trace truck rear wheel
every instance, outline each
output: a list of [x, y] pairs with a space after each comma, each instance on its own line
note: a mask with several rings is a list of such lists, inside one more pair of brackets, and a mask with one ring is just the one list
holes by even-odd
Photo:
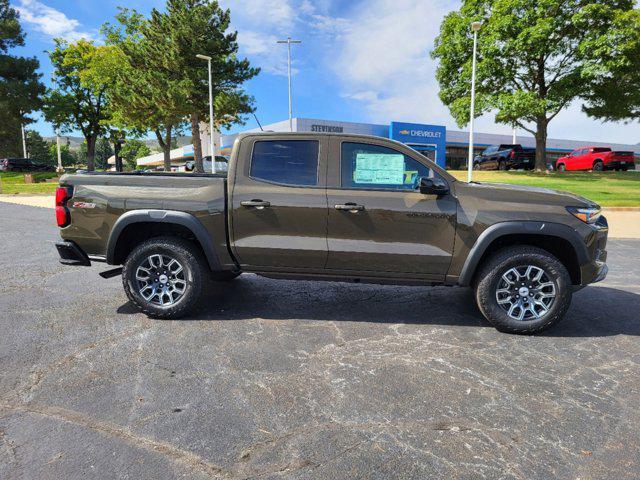
[[479, 308], [483, 314], [499, 331], [520, 334], [532, 334], [540, 332], [559, 322], [565, 315], [571, 303], [572, 294], [571, 287], [571, 279], [567, 270], [559, 260], [545, 250], [530, 246], [513, 246], [499, 251], [486, 261], [479, 272], [476, 288], [476, 300]]
[[200, 297], [206, 266], [197, 247], [190, 241], [175, 237], [156, 237], [139, 244], [126, 259], [122, 273], [124, 290], [128, 297], [143, 313], [155, 318], [178, 318], [189, 312], [195, 305]]

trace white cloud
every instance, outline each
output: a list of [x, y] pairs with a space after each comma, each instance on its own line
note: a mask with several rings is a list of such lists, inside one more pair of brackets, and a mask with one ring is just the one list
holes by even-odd
[[34, 30], [52, 38], [62, 38], [68, 41], [75, 41], [84, 38], [90, 40], [95, 39], [95, 33], [88, 32], [81, 29], [81, 25], [79, 21], [68, 17], [62, 12], [46, 5], [36, 0], [20, 0], [20, 5], [15, 8], [20, 12], [21, 20], [32, 25]]

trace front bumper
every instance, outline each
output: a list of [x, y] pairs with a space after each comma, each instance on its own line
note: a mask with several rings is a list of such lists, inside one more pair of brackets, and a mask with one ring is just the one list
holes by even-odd
[[60, 256], [60, 263], [65, 265], [86, 266], [90, 266], [91, 264], [89, 257], [87, 255], [78, 245], [71, 241], [62, 241], [55, 244]]
[[599, 282], [605, 279], [609, 270], [606, 263], [607, 259], [607, 250], [606, 250], [608, 235], [608, 224], [605, 217], [601, 216], [598, 221], [593, 227], [595, 230], [589, 249], [591, 253], [589, 262], [581, 267], [582, 281], [582, 285], [585, 285]]

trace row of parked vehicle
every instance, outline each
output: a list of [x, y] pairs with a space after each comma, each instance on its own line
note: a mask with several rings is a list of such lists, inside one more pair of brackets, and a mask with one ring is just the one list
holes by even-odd
[[56, 167], [28, 158], [5, 158], [0, 160], [0, 171], [11, 172], [11, 171], [22, 172], [56, 172]]
[[[558, 159], [551, 167], [559, 171], [602, 171], [606, 170], [625, 171], [634, 168], [635, 162], [634, 151], [615, 151], [607, 147], [582, 147], [575, 150], [568, 155]], [[477, 170], [532, 170], [535, 165], [535, 148], [525, 148], [518, 144], [502, 144], [488, 147], [484, 152], [474, 158], [473, 168]]]

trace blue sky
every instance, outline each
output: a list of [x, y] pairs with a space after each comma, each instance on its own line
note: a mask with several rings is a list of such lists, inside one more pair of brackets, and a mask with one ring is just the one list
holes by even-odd
[[[459, 129], [438, 98], [434, 64], [429, 55], [442, 18], [447, 12], [459, 7], [459, 0], [220, 0], [220, 4], [231, 9], [233, 28], [239, 31], [240, 53], [262, 68], [261, 75], [246, 84], [247, 91], [255, 97], [258, 117], [263, 124], [287, 119], [286, 47], [274, 42], [289, 35], [304, 42], [294, 48], [294, 116], [386, 124], [393, 120], [447, 125], [448, 129]], [[12, 5], [21, 11], [23, 27], [27, 34], [26, 46], [18, 50], [21, 54], [39, 57], [45, 81], [49, 79], [51, 70], [46, 51], [52, 48], [54, 37], [62, 37], [71, 40], [83, 37], [99, 39], [99, 28], [105, 21], [112, 21], [118, 6], [123, 5], [147, 13], [153, 8], [162, 8], [164, 0], [13, 0]], [[605, 124], [590, 119], [580, 112], [580, 104], [575, 104], [555, 118], [550, 127], [550, 137], [634, 144], [640, 142], [640, 124]], [[488, 114], [478, 120], [478, 131], [492, 133], [510, 133], [510, 128], [493, 123], [493, 115]], [[52, 128], [41, 119], [33, 127], [45, 135], [52, 135]], [[246, 127], [256, 127], [254, 120], [249, 119]]]

